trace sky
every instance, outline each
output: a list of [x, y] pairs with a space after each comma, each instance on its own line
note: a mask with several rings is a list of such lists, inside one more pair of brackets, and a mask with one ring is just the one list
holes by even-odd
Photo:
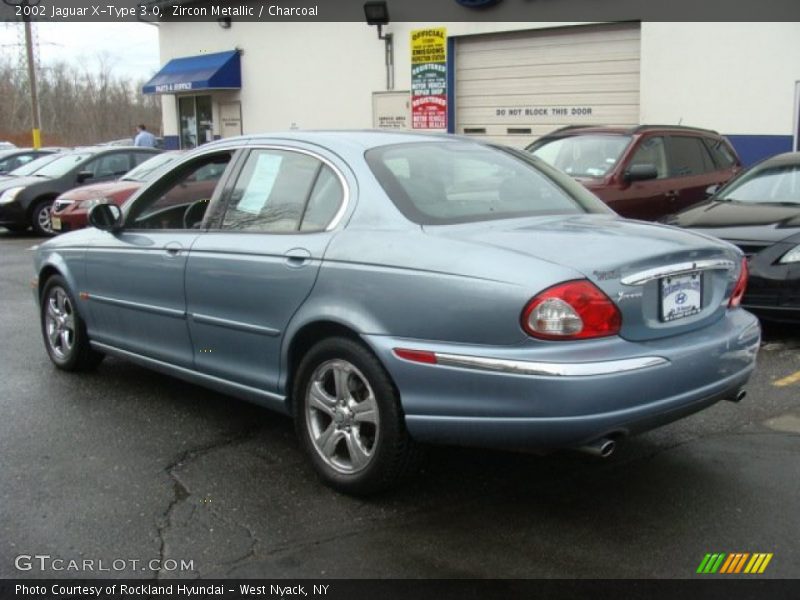
[[[132, 22], [128, 23], [35, 23], [39, 41], [40, 64], [44, 69], [57, 60], [63, 60], [80, 67], [87, 63], [96, 68], [99, 55], [107, 56], [112, 66], [112, 74], [119, 77], [126, 77], [136, 81], [150, 78], [160, 67], [158, 44], [158, 28], [152, 25]], [[0, 23], [0, 53], [3, 57], [18, 56], [23, 50], [18, 44], [23, 40], [21, 23]]]

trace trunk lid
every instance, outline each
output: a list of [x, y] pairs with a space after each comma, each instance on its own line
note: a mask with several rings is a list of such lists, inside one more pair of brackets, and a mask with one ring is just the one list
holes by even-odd
[[[707, 236], [670, 227], [622, 219], [612, 215], [587, 215], [569, 216], [560, 215], [525, 219], [475, 223], [461, 225], [425, 227], [427, 233], [507, 250], [570, 268], [582, 274], [606, 293], [618, 307], [622, 315], [621, 337], [635, 341], [657, 339], [701, 328], [720, 318], [727, 309], [726, 299], [732, 292], [739, 269], [740, 253], [731, 245]], [[688, 292], [690, 305], [693, 299], [692, 289], [699, 283], [701, 290], [699, 313], [667, 321], [662, 314], [662, 278], [654, 270], [679, 265], [685, 267], [680, 270], [700, 273]], [[672, 278], [673, 289], [687, 280]], [[530, 289], [531, 297], [543, 290]]]

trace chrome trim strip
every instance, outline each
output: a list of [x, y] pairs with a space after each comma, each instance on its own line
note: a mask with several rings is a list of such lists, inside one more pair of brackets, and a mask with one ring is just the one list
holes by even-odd
[[185, 319], [186, 315], [185, 311], [178, 310], [141, 303], [128, 301], [107, 297], [90, 294], [88, 299], [90, 300], [121, 307], [148, 312], [181, 319]]
[[276, 337], [280, 335], [280, 330], [272, 328], [254, 325], [247, 323], [214, 317], [202, 314], [190, 313], [192, 320], [198, 323], [216, 326], [269, 336]]
[[725, 259], [707, 259], [690, 262], [679, 263], [646, 270], [624, 277], [620, 280], [623, 285], [632, 286], [641, 285], [650, 281], [664, 277], [685, 274], [696, 271], [707, 270], [731, 270], [735, 268], [735, 262]]
[[225, 393], [286, 413], [286, 397], [281, 395], [248, 386], [179, 366], [103, 343], [90, 340], [90, 345], [96, 350], [125, 359], [150, 369]]
[[350, 189], [346, 179], [340, 169], [327, 158], [315, 152], [302, 148], [285, 145], [256, 142], [251, 145], [249, 143], [247, 149], [268, 149], [294, 152], [304, 154], [312, 157], [320, 161], [331, 169], [337, 177], [343, 190], [343, 196], [341, 205], [331, 221], [323, 231], [330, 231], [337, 227], [344, 215], [349, 204], [350, 198]]
[[669, 364], [668, 360], [662, 357], [651, 356], [598, 362], [574, 363], [558, 363], [523, 361], [441, 353], [436, 352], [437, 364], [441, 365], [522, 375], [536, 375], [570, 377], [582, 377], [612, 374], [649, 368]]

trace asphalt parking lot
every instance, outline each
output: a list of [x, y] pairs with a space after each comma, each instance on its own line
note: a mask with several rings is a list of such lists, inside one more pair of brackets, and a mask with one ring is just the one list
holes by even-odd
[[[800, 376], [794, 384], [786, 378], [800, 371], [800, 327], [767, 326], [757, 371], [741, 404], [722, 402], [697, 415], [630, 441], [606, 461], [567, 452], [546, 457], [445, 447], [431, 449], [422, 473], [400, 490], [365, 500], [338, 495], [319, 483], [301, 452], [290, 420], [252, 405], [110, 358], [94, 373], [78, 376], [57, 371], [48, 360], [40, 338], [37, 310], [30, 291], [31, 247], [42, 240], [0, 230], [0, 297], [3, 305], [0, 416], [0, 577], [473, 577], [524, 578], [547, 577], [691, 577], [707, 552], [775, 553], [763, 577], [797, 577], [800, 555]], [[45, 555], [66, 561], [18, 571], [20, 556]], [[69, 561], [93, 560], [94, 571], [70, 570]], [[171, 569], [182, 560], [192, 562], [186, 569]], [[100, 560], [109, 571], [97, 571]]]

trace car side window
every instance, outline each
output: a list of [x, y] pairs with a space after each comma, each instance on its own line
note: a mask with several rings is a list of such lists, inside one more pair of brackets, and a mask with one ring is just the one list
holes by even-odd
[[701, 138], [686, 136], [671, 136], [669, 156], [670, 176], [677, 177], [692, 176], [714, 171], [715, 167], [708, 151]]
[[125, 153], [113, 153], [98, 157], [87, 163], [81, 170], [92, 172], [94, 179], [105, 179], [118, 177], [126, 173], [130, 168], [129, 156]]
[[137, 166], [155, 156], [155, 153], [134, 152], [131, 156], [132, 160], [132, 168]]
[[629, 167], [637, 165], [652, 165], [656, 167], [658, 179], [663, 179], [669, 177], [664, 138], [660, 136], [646, 138], [642, 140], [630, 161]]
[[342, 187], [335, 173], [317, 158], [298, 152], [265, 149], [252, 151], [248, 157], [231, 195], [230, 201], [222, 222], [222, 230], [255, 231], [277, 233], [302, 231], [307, 232], [324, 230], [337, 212], [343, 200]]
[[300, 230], [305, 232], [320, 231], [326, 229], [339, 211], [344, 199], [342, 187], [338, 178], [332, 169], [325, 164], [320, 172], [311, 194], [301, 222]]
[[126, 229], [190, 229], [199, 227], [202, 223], [206, 210], [213, 195], [231, 158], [231, 152], [225, 152], [205, 156], [180, 166], [167, 174], [135, 200], [129, 211], [125, 223]]
[[723, 140], [706, 138], [705, 141], [706, 145], [712, 156], [714, 161], [719, 168], [724, 169], [731, 168], [737, 164], [737, 160], [734, 154], [728, 145]]
[[1, 160], [0, 161], [0, 172], [5, 172], [10, 171], [18, 167], [28, 161], [23, 157], [18, 156], [16, 157], [11, 157]]

